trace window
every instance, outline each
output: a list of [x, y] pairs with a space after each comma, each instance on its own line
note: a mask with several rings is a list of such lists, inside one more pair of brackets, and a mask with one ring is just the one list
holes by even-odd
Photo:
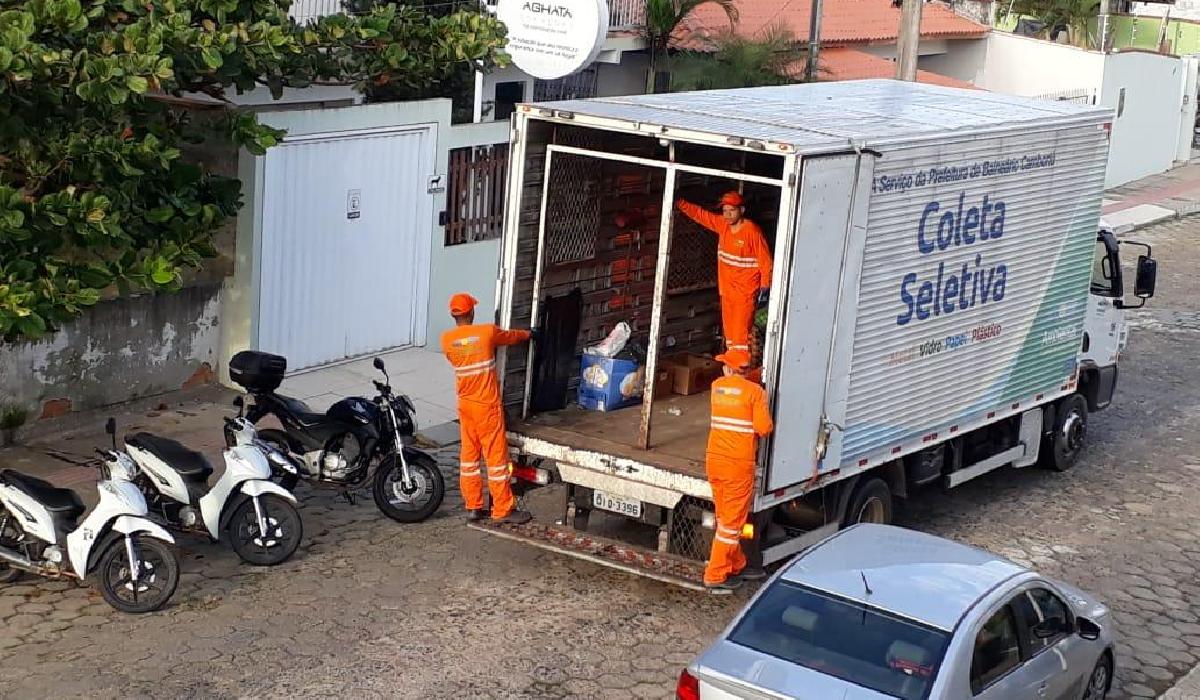
[[1091, 283], [1091, 293], [1107, 297], [1120, 298], [1123, 294], [1123, 287], [1122, 276], [1119, 262], [1118, 243], [1111, 233], [1102, 232], [1096, 243], [1093, 260], [1093, 271]]
[[791, 583], [779, 581], [763, 594], [729, 636], [732, 642], [813, 670], [904, 700], [920, 700], [925, 697], [937, 674], [949, 637], [945, 632], [911, 622], [874, 608], [831, 596]]
[[973, 659], [971, 669], [971, 685], [973, 694], [977, 694], [993, 682], [1018, 666], [1020, 662], [1020, 650], [1015, 619], [1011, 606], [1006, 605], [995, 613], [983, 626], [975, 641]]
[[524, 101], [525, 97], [525, 84], [524, 81], [502, 82], [495, 85], [495, 108], [493, 118], [498, 121], [507, 120], [516, 109], [516, 105]]
[[1059, 598], [1051, 592], [1043, 588], [1035, 588], [1025, 592], [1016, 599], [1016, 607], [1022, 618], [1024, 634], [1028, 649], [1028, 655], [1032, 656], [1044, 649], [1052, 646], [1069, 634], [1072, 629], [1070, 608]]

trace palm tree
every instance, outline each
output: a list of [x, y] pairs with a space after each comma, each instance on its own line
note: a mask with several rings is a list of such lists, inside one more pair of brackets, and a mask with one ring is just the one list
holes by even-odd
[[793, 34], [783, 26], [768, 27], [760, 37], [752, 38], [741, 37], [729, 32], [713, 40], [715, 51], [710, 53], [690, 52], [673, 58], [671, 76], [671, 91], [683, 91], [781, 85], [802, 82], [804, 51], [800, 49]]
[[710, 3], [718, 5], [725, 13], [732, 27], [738, 21], [738, 13], [735, 0], [645, 0], [645, 18], [641, 29], [649, 51], [650, 63], [647, 84], [647, 93], [656, 92], [659, 60], [667, 57], [670, 41], [686, 19], [699, 7]]

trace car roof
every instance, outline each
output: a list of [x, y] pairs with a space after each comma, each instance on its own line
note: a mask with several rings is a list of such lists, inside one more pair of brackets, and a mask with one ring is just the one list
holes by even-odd
[[920, 532], [891, 526], [864, 524], [846, 529], [798, 557], [781, 575], [782, 579], [903, 616], [951, 632], [964, 614], [979, 600], [1002, 583], [1030, 571], [1013, 562], [984, 550]]

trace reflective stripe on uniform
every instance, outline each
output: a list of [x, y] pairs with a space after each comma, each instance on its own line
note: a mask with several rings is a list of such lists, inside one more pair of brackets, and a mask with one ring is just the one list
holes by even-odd
[[713, 421], [710, 425], [711, 429], [729, 432], [749, 434], [755, 434], [753, 427], [735, 426], [734, 425], [722, 424]]
[[460, 367], [454, 367], [455, 375], [461, 378], [485, 374], [495, 369], [496, 363], [494, 359], [489, 360]]
[[728, 265], [741, 268], [758, 268], [758, 263], [757, 259], [737, 256], [731, 254], [723, 251], [718, 251], [718, 257], [719, 261]]
[[502, 481], [506, 481], [510, 478], [511, 470], [511, 464], [506, 464], [496, 467], [488, 467], [489, 477], [489, 481], [493, 481], [497, 482]]

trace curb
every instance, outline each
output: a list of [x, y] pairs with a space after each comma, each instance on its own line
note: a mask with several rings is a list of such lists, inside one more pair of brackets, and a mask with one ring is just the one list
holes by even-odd
[[[1200, 214], [1200, 202], [1186, 204], [1175, 210], [1158, 204], [1137, 206], [1154, 206], [1170, 212], [1160, 216], [1150, 217], [1144, 220], [1120, 225], [1113, 227], [1114, 235], [1121, 237], [1133, 232], [1155, 225], [1191, 217]], [[1106, 217], [1102, 214], [1102, 218], [1112, 218], [1111, 214]]]

